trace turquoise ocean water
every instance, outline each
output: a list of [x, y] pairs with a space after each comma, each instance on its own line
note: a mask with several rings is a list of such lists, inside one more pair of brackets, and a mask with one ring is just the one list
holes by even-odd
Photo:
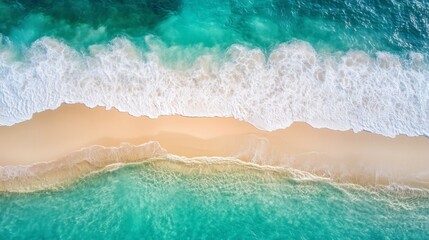
[[0, 239], [7, 239], [427, 239], [429, 228], [429, 203], [428, 192], [417, 190], [369, 189], [348, 185], [343, 186], [320, 180], [300, 180], [291, 176], [288, 172], [263, 169], [237, 164], [218, 164], [173, 162], [169, 160], [159, 160], [150, 162], [125, 166], [114, 171], [102, 172], [80, 180], [76, 183], [59, 190], [49, 190], [27, 194], [7, 193], [0, 193]]
[[30, 119], [33, 113], [57, 108], [63, 103], [83, 103], [91, 107], [98, 106], [113, 107], [137, 116], [152, 116], [179, 114], [189, 116], [230, 116], [247, 121], [264, 130], [271, 130], [288, 127], [293, 121], [304, 121], [316, 127], [326, 127], [339, 130], [369, 131], [388, 136], [403, 134], [412, 136], [421, 135], [429, 136], [429, 62], [429, 3], [424, 0], [320, 0], [316, 1], [292, 0], [171, 0], [129, 1], [104, 0], [54, 1], [0, 0], [0, 125], [10, 125]]
[[219, 47], [224, 49], [235, 43], [258, 47], [268, 50], [280, 43], [295, 40], [307, 41], [316, 48], [331, 51], [347, 51], [351, 49], [358, 50], [400, 52], [415, 51], [428, 53], [429, 49], [429, 2], [422, 0], [407, 0], [403, 1], [383, 0], [315, 0], [311, 1], [301, 0], [219, 0], [208, 1], [188, 0], [140, 0], [117, 1], [103, 0], [56, 1], [46, 0], [40, 1], [18, 0], [9, 1], [1, 0], [0, 5], [0, 32], [16, 44], [27, 46], [43, 36], [54, 36], [79, 49], [92, 44], [106, 43], [118, 36], [126, 36], [138, 45], [143, 43], [142, 37], [150, 34], [155, 35], [167, 45], [181, 47], [199, 45], [206, 47]]
[[[294, 121], [305, 121], [315, 126], [341, 130], [370, 131], [389, 136], [400, 134], [429, 136], [429, 15], [429, 2], [425, 0], [184, 0], [121, 1], [117, 0], [74, 0], [54, 1], [0, 0], [0, 125], [10, 125], [29, 119], [33, 113], [56, 108], [63, 103], [83, 103], [89, 106], [115, 107], [135, 115], [155, 116], [174, 114], [190, 116], [232, 116], [249, 122], [262, 129], [271, 130], [287, 127]], [[334, 184], [326, 180], [306, 181], [295, 179], [288, 174], [240, 166], [211, 166], [200, 164], [166, 163], [162, 161], [124, 167], [112, 172], [102, 172], [60, 189], [29, 193], [0, 193], [0, 239], [317, 239], [429, 239], [429, 197], [425, 191], [402, 188], [373, 189]]]

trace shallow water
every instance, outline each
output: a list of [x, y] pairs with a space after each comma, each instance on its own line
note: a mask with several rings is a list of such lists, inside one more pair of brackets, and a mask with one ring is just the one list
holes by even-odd
[[207, 164], [203, 161], [184, 162], [162, 159], [138, 164], [125, 165], [84, 178], [73, 184], [60, 189], [21, 194], [13, 193], [0, 193], [0, 239], [157, 239], [227, 239], [231, 238], [254, 239], [304, 238], [309, 239], [426, 239], [429, 233], [429, 197], [427, 192], [420, 190], [379, 188], [372, 189], [350, 185], [339, 185], [323, 179], [304, 180], [293, 176], [292, 172], [276, 170], [229, 162]]
[[[114, 107], [137, 116], [144, 115], [152, 117], [175, 114], [190, 116], [230, 116], [247, 121], [264, 130], [285, 128], [295, 121], [303, 121], [315, 126], [341, 130], [368, 131], [389, 136], [401, 134], [429, 136], [429, 2], [422, 0], [332, 0], [308, 1], [300, 0], [202, 1], [198, 0], [116, 1], [54, 1], [0, 0], [0, 125], [12, 125], [31, 118], [33, 113], [56, 108], [63, 103], [83, 103], [91, 107], [98, 106]], [[0, 239], [184, 239], [277, 239], [282, 238], [299, 239], [427, 239], [429, 235], [429, 198], [426, 191], [401, 188], [368, 188], [335, 183], [325, 179], [300, 179], [290, 172], [265, 169], [232, 163], [210, 164], [200, 162], [188, 163], [166, 160], [157, 160], [97, 173], [59, 189], [25, 193], [0, 193]]]

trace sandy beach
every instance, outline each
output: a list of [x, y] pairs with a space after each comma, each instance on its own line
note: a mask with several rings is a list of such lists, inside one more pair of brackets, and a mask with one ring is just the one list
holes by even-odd
[[[91, 154], [92, 159], [108, 164], [118, 162], [118, 158], [111, 161], [101, 161], [109, 158], [109, 151], [124, 145], [127, 150], [121, 153], [121, 162], [135, 161], [141, 158], [159, 156], [165, 153], [188, 157], [212, 156], [233, 157], [245, 161], [263, 165], [290, 167], [337, 180], [362, 184], [377, 185], [402, 184], [415, 187], [429, 188], [429, 138], [401, 136], [390, 138], [366, 132], [354, 133], [350, 131], [343, 132], [326, 129], [316, 129], [304, 123], [295, 123], [288, 128], [271, 132], [261, 131], [249, 124], [232, 118], [193, 118], [178, 116], [164, 116], [154, 119], [143, 117], [134, 117], [113, 109], [109, 110], [99, 107], [91, 109], [83, 105], [64, 105], [57, 109], [35, 114], [32, 119], [10, 127], [0, 126], [0, 163], [3, 183], [13, 181], [8, 176], [20, 176], [9, 173], [14, 169], [41, 169], [49, 165], [51, 173], [56, 171], [53, 166], [46, 163], [68, 162], [73, 164]], [[155, 151], [153, 146], [149, 148], [152, 153], [148, 153], [147, 147], [134, 147], [152, 141], [159, 143], [160, 148]], [[95, 145], [102, 146], [93, 151], [87, 148]], [[132, 148], [138, 149], [138, 155]]]

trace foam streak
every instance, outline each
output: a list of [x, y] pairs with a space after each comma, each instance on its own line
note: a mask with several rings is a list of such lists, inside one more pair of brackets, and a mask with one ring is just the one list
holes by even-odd
[[361, 52], [350, 52], [333, 55], [320, 55], [306, 42], [298, 42], [280, 45], [267, 56], [257, 49], [248, 49], [239, 45], [232, 45], [226, 54], [211, 54], [199, 56], [191, 67], [176, 67], [182, 64], [177, 62], [175, 67], [168, 67], [158, 56], [176, 51], [188, 51], [164, 47], [149, 37], [146, 40], [152, 50], [143, 54], [125, 38], [114, 39], [109, 45], [91, 46], [89, 54], [83, 54], [52, 38], [44, 37], [33, 44], [26, 52], [23, 60], [15, 60], [12, 47], [4, 44], [0, 52], [0, 125], [10, 125], [30, 119], [33, 113], [57, 108], [63, 103], [83, 103], [90, 107], [100, 106], [113, 107], [136, 116], [146, 115], [153, 118], [162, 115], [178, 114], [188, 116], [230, 116], [249, 122], [262, 130], [274, 130], [288, 127], [293, 121], [304, 121], [315, 127], [326, 127], [338, 130], [368, 131], [389, 136], [404, 134], [411, 136], [422, 135], [429, 136], [429, 69], [423, 55], [410, 52], [408, 60], [380, 51], [375, 58]]

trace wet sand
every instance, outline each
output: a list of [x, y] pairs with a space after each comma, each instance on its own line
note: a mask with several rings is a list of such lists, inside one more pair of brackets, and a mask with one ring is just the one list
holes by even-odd
[[[83, 105], [64, 105], [57, 109], [35, 114], [31, 120], [8, 127], [4, 126], [0, 127], [0, 161], [2, 180], [7, 179], [11, 171], [19, 166], [43, 168], [43, 162], [80, 162], [74, 158], [85, 159], [84, 155], [92, 154], [92, 159], [99, 159], [107, 158], [102, 148], [97, 150], [98, 157], [94, 157], [95, 152], [84, 148], [99, 145], [105, 147], [119, 147], [124, 143], [129, 143], [126, 151], [121, 153], [121, 162], [134, 161], [138, 158], [160, 156], [167, 153], [187, 157], [212, 156], [235, 157], [245, 161], [263, 165], [289, 167], [310, 172], [321, 176], [330, 177], [336, 180], [363, 184], [376, 185], [401, 184], [417, 187], [429, 188], [429, 138], [400, 136], [393, 138], [386, 137], [366, 132], [338, 131], [326, 129], [316, 129], [304, 123], [294, 123], [290, 128], [269, 132], [260, 130], [245, 122], [230, 118], [194, 118], [178, 116], [163, 116], [156, 119], [150, 119], [146, 117], [134, 117], [113, 109], [109, 110], [99, 107], [91, 109]], [[127, 160], [127, 156], [132, 153], [132, 147], [151, 141], [158, 142], [165, 151], [157, 150], [157, 154], [135, 154]], [[54, 165], [49, 164], [51, 173], [56, 171]], [[119, 161], [115, 159], [104, 163], [108, 164]]]

